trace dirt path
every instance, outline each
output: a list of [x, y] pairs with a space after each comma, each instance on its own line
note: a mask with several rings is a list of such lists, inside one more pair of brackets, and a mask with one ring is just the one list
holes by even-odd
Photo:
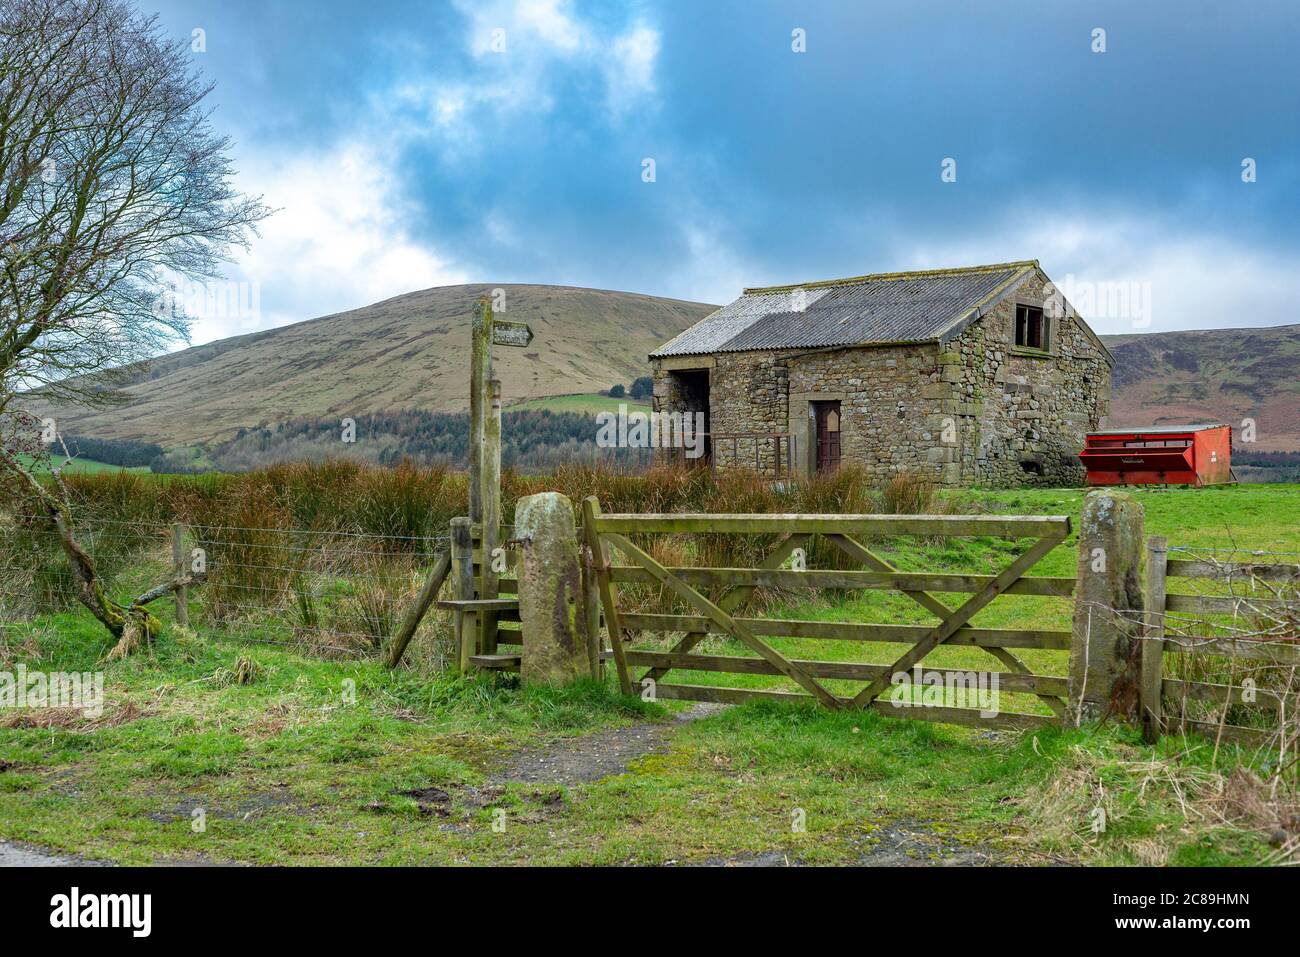
[[722, 706], [700, 703], [676, 715], [673, 722], [664, 724], [641, 724], [600, 732], [582, 737], [562, 740], [541, 748], [526, 749], [516, 753], [488, 779], [491, 785], [500, 785], [513, 782], [570, 786], [594, 781], [625, 772], [632, 762], [647, 755], [666, 752], [668, 739], [676, 726], [713, 714]]
[[[648, 755], [668, 753], [674, 732], [682, 725], [718, 712], [725, 706], [701, 703], [675, 715], [674, 720], [664, 723], [643, 723], [556, 741], [543, 747], [525, 749], [511, 755], [504, 764], [491, 773], [485, 787], [464, 789], [458, 801], [482, 807], [498, 800], [509, 782], [541, 786], [543, 795], [547, 786], [572, 786], [586, 784], [626, 772], [633, 762]], [[853, 841], [860, 855], [857, 863], [868, 866], [975, 866], [999, 863], [998, 854], [986, 847], [964, 845], [937, 835], [923, 822], [894, 822], [869, 837]], [[29, 845], [0, 840], [0, 867], [112, 866], [104, 862], [89, 860]], [[704, 866], [740, 866], [744, 867], [799, 866], [798, 852], [780, 849], [701, 861]], [[425, 812], [447, 818], [453, 810], [453, 794], [441, 788], [426, 788], [402, 793], [415, 797]], [[174, 820], [178, 813], [149, 815], [156, 820]]]
[[[640, 724], [557, 741], [547, 746], [519, 751], [490, 776], [484, 794], [494, 796], [507, 783], [571, 786], [593, 782], [628, 771], [630, 764], [641, 757], [667, 752], [673, 731], [682, 724], [716, 713], [726, 706], [701, 703], [676, 715], [673, 722], [662, 724]], [[999, 855], [990, 848], [964, 845], [935, 835], [925, 823], [896, 821], [862, 842], [859, 866], [886, 867], [971, 866], [999, 864]], [[703, 866], [777, 867], [801, 865], [796, 852], [779, 849], [758, 853], [702, 861]], [[450, 804], [450, 794], [438, 792]]]
[[[884, 827], [867, 841], [853, 843], [862, 845], [862, 854], [854, 866], [875, 867], [936, 867], [987, 866], [1007, 863], [990, 848], [966, 845], [937, 837], [927, 825], [914, 822], [900, 822]], [[703, 866], [741, 867], [795, 867], [803, 866], [797, 851], [776, 850], [725, 858], [712, 858], [701, 862]]]
[[100, 862], [86, 860], [72, 856], [63, 855], [29, 845], [22, 845], [0, 840], [0, 867], [58, 867], [81, 866], [109, 866]]

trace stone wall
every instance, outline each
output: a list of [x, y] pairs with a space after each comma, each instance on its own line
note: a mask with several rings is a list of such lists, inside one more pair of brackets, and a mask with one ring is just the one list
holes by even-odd
[[1111, 382], [1110, 366], [1093, 336], [1073, 317], [1049, 317], [1048, 353], [1038, 354], [1013, 347], [1015, 307], [1019, 303], [1042, 306], [1047, 277], [1040, 272], [948, 344], [941, 360], [958, 391], [962, 483], [995, 486], [1040, 485], [1083, 485], [1084, 471], [1076, 458], [1087, 432], [1096, 428], [1108, 411]]
[[815, 431], [809, 411], [809, 402], [821, 398], [840, 400], [842, 463], [858, 463], [877, 475], [906, 471], [928, 475], [937, 483], [956, 484], [961, 480], [956, 467], [958, 447], [955, 430], [944, 436], [941, 410], [952, 389], [940, 379], [937, 345], [918, 345], [847, 349], [806, 354], [788, 360], [792, 429], [805, 433], [810, 465], [813, 460]]
[[[790, 351], [718, 353], [710, 384], [711, 415], [710, 428], [715, 437], [738, 433], [770, 433], [786, 431], [788, 414], [788, 369], [786, 363]], [[714, 438], [712, 451], [718, 468], [737, 466], [753, 468], [757, 461], [761, 470], [775, 469], [776, 449], [774, 440]]]

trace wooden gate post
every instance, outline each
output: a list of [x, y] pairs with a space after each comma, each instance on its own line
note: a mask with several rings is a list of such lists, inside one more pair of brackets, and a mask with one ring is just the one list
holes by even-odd
[[[189, 570], [184, 547], [184, 538], [186, 527], [184, 523], [174, 523], [172, 539], [173, 568], [175, 575], [179, 578], [189, 574]], [[181, 585], [175, 589], [174, 594], [176, 624], [185, 628], [189, 628], [188, 601], [188, 586]]]
[[1141, 676], [1140, 685], [1141, 721], [1145, 740], [1149, 743], [1157, 742], [1163, 729], [1163, 710], [1162, 706], [1167, 564], [1167, 539], [1162, 536], [1154, 536], [1148, 540], [1145, 603], [1145, 625], [1141, 647]]
[[516, 506], [515, 533], [522, 553], [518, 578], [519, 607], [522, 633], [521, 679], [524, 684], [563, 685], [592, 674], [585, 600], [581, 589], [574, 512], [571, 500], [559, 492], [545, 492], [521, 498]]
[[603, 680], [605, 676], [601, 627], [601, 604], [596, 571], [592, 552], [584, 537], [580, 537], [581, 575], [584, 615], [592, 676]]
[[1108, 489], [1091, 491], [1085, 498], [1079, 529], [1079, 552], [1072, 641], [1069, 660], [1068, 721], [1073, 726], [1110, 717], [1122, 720], [1135, 717], [1138, 704], [1138, 662], [1144, 617], [1142, 582], [1144, 512], [1140, 504], [1127, 493]]

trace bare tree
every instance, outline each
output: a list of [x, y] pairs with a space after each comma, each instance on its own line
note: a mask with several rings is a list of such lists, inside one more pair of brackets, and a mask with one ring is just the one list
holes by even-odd
[[[177, 571], [173, 578], [147, 590], [126, 604], [114, 601], [105, 591], [92, 556], [78, 540], [73, 522], [72, 500], [61, 473], [72, 459], [63, 445], [64, 461], [56, 465], [46, 444], [38, 440], [39, 429], [35, 419], [22, 410], [0, 416], [0, 467], [0, 492], [14, 491], [27, 497], [48, 515], [71, 567], [75, 594], [117, 641], [107, 658], [122, 658], [154, 640], [162, 625], [148, 610], [148, 605], [184, 587], [204, 580], [204, 575]], [[49, 472], [49, 482], [43, 482], [35, 473], [40, 466]], [[12, 463], [21, 462], [20, 456], [26, 458], [31, 465], [15, 467]]]
[[[14, 404], [19, 393], [38, 388], [42, 399], [98, 405], [114, 402], [127, 365], [149, 358], [187, 334], [188, 321], [166, 290], [178, 282], [210, 280], [234, 247], [245, 246], [270, 209], [233, 189], [229, 139], [214, 131], [204, 101], [211, 89], [193, 69], [188, 44], [167, 38], [154, 17], [144, 17], [122, 0], [1, 0], [0, 5], [0, 420], [1, 466], [54, 522], [75, 571], [80, 599], [118, 636], [152, 637], [157, 620], [109, 602], [75, 533], [72, 505], [56, 473], [51, 483], [35, 476], [16, 436], [30, 425]], [[140, 627], [127, 627], [133, 615]]]

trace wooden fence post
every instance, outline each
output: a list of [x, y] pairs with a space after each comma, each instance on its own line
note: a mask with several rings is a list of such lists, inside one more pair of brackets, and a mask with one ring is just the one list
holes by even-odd
[[1141, 576], [1144, 544], [1144, 513], [1141, 505], [1127, 493], [1107, 489], [1091, 491], [1085, 498], [1079, 529], [1079, 550], [1069, 669], [1067, 720], [1073, 726], [1111, 716], [1124, 720], [1135, 716], [1138, 709], [1138, 680], [1135, 642], [1141, 639], [1144, 605]]
[[[172, 545], [173, 567], [175, 574], [179, 577], [187, 575], [189, 571], [184, 545], [184, 539], [186, 528], [185, 523], [173, 523], [172, 536]], [[181, 627], [188, 628], [190, 623], [188, 611], [188, 586], [181, 585], [175, 589], [174, 594], [176, 623]]]
[[583, 499], [583, 527], [586, 540], [591, 552], [597, 586], [618, 674], [621, 692], [628, 695], [632, 694], [632, 685], [627, 662], [623, 631], [618, 613], [616, 593], [610, 579], [608, 555], [601, 541], [599, 530], [600, 506], [597, 497], [593, 495]]
[[[500, 471], [501, 467], [501, 382], [494, 379], [489, 382], [489, 404], [485, 411], [482, 450], [480, 503], [482, 511], [481, 526], [481, 553], [479, 597], [483, 599], [498, 598], [498, 575], [492, 566], [492, 554], [498, 546], [501, 515]], [[482, 654], [495, 654], [497, 650], [497, 625], [495, 612], [485, 612], [479, 615]]]
[[[452, 518], [450, 525], [452, 570], [456, 600], [472, 600], [476, 597], [473, 570], [473, 560], [471, 522], [468, 517]], [[466, 673], [470, 667], [470, 657], [477, 653], [476, 616], [458, 611], [455, 620], [455, 639], [460, 673]]]
[[1145, 625], [1141, 647], [1140, 695], [1141, 717], [1144, 739], [1151, 744], [1159, 740], [1163, 725], [1162, 695], [1165, 622], [1167, 557], [1167, 539], [1162, 536], [1154, 536], [1148, 540], [1145, 600]]
[[476, 305], [471, 328], [470, 436], [469, 459], [469, 517], [471, 522], [483, 522], [482, 497], [485, 422], [490, 400], [488, 391], [492, 373], [492, 359], [493, 315], [490, 298], [481, 295]]
[[391, 642], [386, 658], [386, 665], [390, 668], [396, 667], [416, 630], [434, 601], [451, 568], [450, 548], [439, 555], [414, 604], [408, 612]]

